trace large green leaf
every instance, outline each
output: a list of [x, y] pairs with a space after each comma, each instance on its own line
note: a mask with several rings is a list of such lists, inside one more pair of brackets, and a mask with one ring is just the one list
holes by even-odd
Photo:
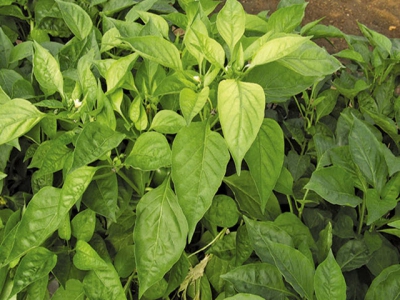
[[227, 44], [231, 52], [232, 52], [236, 44], [240, 39], [244, 33], [245, 29], [246, 21], [246, 14], [241, 4], [236, 0], [228, 0], [218, 14], [216, 22], [217, 28], [221, 36]]
[[134, 50], [143, 57], [156, 62], [166, 67], [178, 70], [182, 70], [182, 64], [179, 51], [174, 44], [160, 37], [156, 36], [143, 36], [139, 37], [135, 37], [125, 38], [124, 40], [129, 43]]
[[218, 133], [212, 132], [206, 123], [200, 123], [196, 122], [187, 127], [183, 128], [177, 135], [174, 141], [172, 149], [172, 177], [180, 205], [188, 221], [189, 227], [189, 241], [191, 239], [197, 223], [200, 220], [211, 205], [214, 196], [221, 184], [229, 159], [229, 154], [224, 140]]
[[315, 293], [318, 300], [328, 300], [330, 299], [335, 300], [346, 299], [346, 283], [343, 275], [340, 268], [333, 255], [332, 251], [331, 249], [326, 259], [318, 266], [316, 270], [314, 279]]
[[313, 299], [314, 287], [314, 276], [315, 270], [311, 261], [304, 254], [287, 244], [283, 244], [279, 242], [275, 242], [276, 238], [279, 241], [280, 237], [275, 234], [273, 240], [268, 237], [263, 235], [261, 226], [265, 226], [265, 222], [261, 222], [253, 221], [245, 217], [245, 219], [249, 235], [253, 245], [253, 247], [262, 260], [266, 257], [266, 262], [274, 264], [285, 278], [300, 295], [309, 299]]
[[91, 31], [93, 26], [92, 21], [90, 17], [82, 7], [76, 4], [70, 2], [66, 2], [59, 0], [55, 0], [59, 7], [62, 16], [65, 22], [74, 35], [76, 36], [81, 40], [85, 39], [89, 35]]
[[385, 299], [399, 299], [400, 291], [400, 265], [396, 264], [389, 267], [383, 270], [372, 282], [369, 288], [365, 297], [366, 300]]
[[351, 155], [354, 162], [365, 178], [367, 182], [377, 189], [379, 193], [381, 192], [383, 187], [386, 182], [386, 178], [388, 175], [388, 170], [384, 156], [381, 150], [381, 144], [365, 123], [354, 117], [354, 122], [349, 134], [349, 143]]
[[286, 288], [282, 280], [282, 276], [276, 267], [267, 263], [255, 263], [241, 266], [221, 276], [224, 279], [233, 284], [236, 291], [243, 293], [249, 293], [261, 296], [265, 299], [277, 300], [286, 298], [290, 293]]
[[278, 60], [295, 51], [301, 46], [309, 40], [309, 38], [304, 37], [297, 35], [290, 35], [288, 34], [268, 41], [259, 48], [254, 55], [250, 65], [250, 69], [256, 66], [266, 64]]
[[5, 238], [0, 248], [0, 264], [3, 266], [20, 257], [32, 249], [42, 244], [52, 233], [56, 231], [67, 213], [71, 208], [80, 198], [92, 179], [96, 169], [92, 167], [82, 167], [68, 174], [66, 178], [62, 189], [58, 189], [53, 187], [45, 187], [35, 194], [29, 203], [20, 222]]
[[317, 170], [313, 172], [310, 180], [305, 187], [306, 188], [314, 191], [322, 197], [327, 201], [333, 204], [340, 205], [345, 205], [355, 207], [363, 201], [355, 195], [354, 185], [354, 181], [351, 176], [347, 171], [340, 167], [336, 166], [331, 166], [333, 167], [324, 168]]
[[339, 69], [341, 65], [339, 61], [335, 58], [327, 53], [326, 50], [318, 46], [314, 42], [308, 41], [303, 44], [295, 51], [287, 55], [278, 61], [282, 65], [304, 76], [324, 76], [329, 75], [333, 73]]
[[146, 132], [139, 136], [132, 150], [128, 156], [125, 161], [126, 164], [135, 168], [146, 171], [158, 169], [162, 167], [166, 167], [171, 165], [171, 150], [168, 142], [166, 138], [163, 134], [156, 132]]
[[268, 200], [279, 178], [283, 164], [284, 158], [284, 138], [283, 133], [278, 123], [271, 119], [265, 119], [255, 140], [245, 156], [245, 160], [249, 168], [251, 174], [256, 184], [260, 196], [261, 210], [264, 212]]
[[86, 124], [76, 140], [76, 145], [74, 152], [74, 156], [72, 166], [70, 172], [80, 167], [88, 164], [98, 159], [109, 151], [117, 147], [125, 137], [125, 135], [121, 133], [114, 131], [108, 127], [97, 122], [91, 122]]
[[11, 294], [8, 296], [10, 297], [16, 294], [32, 283], [44, 276], [48, 275], [55, 266], [57, 261], [57, 256], [53, 253], [45, 248], [41, 247], [30, 250], [22, 259], [20, 263], [17, 268], [16, 272], [14, 276], [14, 285]]
[[26, 133], [36, 125], [46, 114], [41, 113], [37, 108], [28, 101], [23, 99], [15, 99], [11, 101], [8, 101], [4, 104], [0, 105], [0, 145], [11, 141], [21, 136]]
[[163, 278], [163, 277], [172, 267], [177, 262], [181, 256], [186, 244], [186, 239], [188, 232], [188, 225], [177, 198], [171, 189], [169, 180], [166, 180], [162, 185], [144, 195], [141, 199], [137, 207], [137, 217], [133, 235], [135, 243], [135, 250], [137, 270], [140, 287], [139, 298], [154, 284]]
[[251, 83], [238, 81], [231, 79], [220, 81], [218, 89], [218, 107], [219, 117], [224, 136], [235, 163], [237, 173], [240, 175], [242, 161], [246, 153], [256, 138], [263, 120], [265, 105], [265, 98], [263, 90], [259, 85]]
[[34, 47], [35, 51], [33, 57], [33, 73], [36, 79], [39, 83], [41, 88], [46, 95], [51, 95], [58, 91], [64, 97], [64, 82], [62, 74], [58, 63], [54, 57], [50, 53], [50, 52], [35, 41], [34, 42]]

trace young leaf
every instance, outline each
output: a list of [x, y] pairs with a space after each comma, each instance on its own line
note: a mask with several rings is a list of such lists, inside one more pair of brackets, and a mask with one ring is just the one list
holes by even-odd
[[125, 161], [126, 164], [135, 168], [145, 171], [155, 170], [162, 167], [166, 167], [171, 165], [171, 150], [168, 142], [165, 136], [157, 132], [147, 132], [139, 136], [131, 152], [128, 156]]
[[4, 104], [0, 105], [0, 145], [4, 144], [13, 140], [21, 136], [26, 133], [36, 125], [41, 119], [45, 117], [45, 114], [41, 113], [37, 108], [28, 101], [23, 99], [15, 99], [11, 101], [8, 101]]
[[233, 296], [225, 298], [225, 300], [263, 300], [265, 299], [261, 297], [256, 295], [245, 293], [240, 293]]
[[221, 276], [223, 279], [228, 281], [234, 285], [236, 291], [243, 293], [249, 293], [261, 296], [264, 299], [285, 299], [290, 293], [286, 288], [282, 280], [282, 276], [276, 267], [267, 263], [255, 263], [241, 266]]
[[97, 122], [90, 122], [86, 124], [76, 140], [76, 146], [74, 152], [74, 156], [72, 166], [70, 172], [82, 166], [84, 166], [98, 159], [109, 151], [118, 146], [125, 137], [125, 135], [121, 133], [114, 131], [108, 127]]
[[331, 167], [325, 168], [314, 171], [309, 182], [306, 184], [305, 188], [313, 190], [327, 201], [333, 204], [340, 205], [345, 205], [355, 207], [363, 201], [359, 197], [355, 196], [354, 183], [350, 174], [346, 171], [340, 167], [336, 166]]
[[33, 72], [37, 81], [39, 82], [41, 88], [46, 95], [51, 95], [58, 91], [64, 97], [64, 82], [62, 74], [58, 63], [54, 57], [50, 53], [50, 52], [35, 41], [34, 42], [34, 48], [35, 50], [33, 58]]
[[72, 220], [71, 223], [72, 231], [72, 235], [78, 239], [87, 242], [89, 242], [92, 237], [94, 233], [96, 221], [96, 216], [95, 212], [89, 209], [85, 209], [77, 214]]
[[400, 265], [396, 264], [389, 267], [383, 270], [372, 282], [369, 288], [365, 297], [366, 300], [385, 299], [396, 299], [400, 293]]
[[381, 199], [376, 189], [369, 189], [365, 192], [366, 196], [366, 205], [368, 212], [367, 221], [367, 225], [370, 225], [396, 207], [397, 203], [397, 198], [399, 194], [397, 192], [396, 198]]
[[340, 268], [333, 255], [332, 251], [331, 249], [326, 259], [318, 266], [316, 270], [314, 279], [315, 293], [318, 300], [328, 300], [330, 299], [335, 300], [346, 299], [346, 283], [343, 275]]
[[123, 57], [112, 63], [110, 67], [106, 71], [105, 77], [107, 84], [107, 94], [111, 94], [117, 89], [121, 87], [124, 83], [127, 77], [127, 73], [131, 71], [132, 66], [138, 57], [138, 53], [134, 53]]
[[255, 140], [245, 156], [245, 160], [249, 168], [251, 174], [256, 184], [260, 197], [262, 213], [264, 212], [269, 198], [279, 178], [283, 164], [284, 158], [284, 138], [283, 133], [278, 123], [271, 119], [265, 119]]
[[171, 189], [168, 178], [162, 185], [144, 195], [141, 199], [137, 207], [137, 217], [133, 235], [135, 243], [135, 250], [137, 270], [140, 287], [139, 298], [154, 284], [163, 278], [163, 277], [172, 267], [177, 262], [181, 256], [186, 244], [186, 237], [188, 233], [188, 225], [177, 198]]
[[87, 242], [80, 240], [78, 240], [75, 247], [76, 252], [73, 258], [73, 262], [76, 267], [81, 270], [94, 270], [98, 269], [107, 268], [107, 264], [105, 262], [91, 246]]
[[208, 99], [210, 90], [209, 87], [204, 87], [200, 93], [195, 93], [192, 89], [188, 88], [184, 88], [180, 91], [179, 100], [180, 108], [183, 115], [186, 121], [187, 125], [189, 125], [193, 118], [202, 110]]
[[231, 79], [220, 81], [218, 88], [218, 109], [220, 121], [224, 136], [235, 163], [237, 174], [240, 175], [242, 161], [246, 153], [256, 138], [263, 120], [265, 105], [265, 97], [263, 89], [259, 85], [251, 83], [238, 81]]
[[186, 123], [183, 117], [179, 114], [171, 110], [162, 110], [157, 113], [154, 117], [151, 125], [150, 128], [160, 133], [167, 134], [176, 134], [182, 127], [186, 126]]
[[349, 141], [350, 151], [354, 162], [364, 176], [368, 183], [377, 189], [379, 193], [381, 192], [383, 187], [386, 182], [386, 178], [388, 175], [388, 170], [383, 153], [381, 151], [381, 145], [366, 124], [354, 116], [354, 122], [349, 134]]
[[218, 133], [212, 132], [207, 124], [203, 123], [191, 123], [190, 127], [185, 127], [177, 134], [172, 147], [172, 177], [179, 202], [186, 217], [189, 225], [189, 240], [191, 240], [193, 234], [197, 223], [200, 220], [211, 205], [214, 196], [221, 184], [229, 159], [229, 154], [224, 140]]
[[217, 28], [221, 36], [227, 44], [232, 54], [232, 52], [236, 44], [240, 39], [244, 33], [245, 29], [246, 21], [246, 14], [241, 4], [236, 0], [228, 0], [218, 14], [216, 22]]
[[156, 36], [142, 36], [140, 37], [132, 37], [122, 39], [130, 44], [133, 49], [140, 55], [143, 57], [156, 62], [164, 66], [177, 70], [182, 70], [182, 64], [179, 51], [174, 44], [160, 37]]
[[20, 263], [17, 268], [16, 272], [14, 276], [14, 284], [10, 297], [16, 294], [32, 283], [46, 275], [48, 275], [55, 266], [57, 261], [57, 256], [53, 253], [45, 248], [41, 247], [30, 250], [22, 259]]
[[283, 32], [290, 33], [298, 27], [301, 23], [304, 17], [305, 9], [308, 3], [303, 3], [299, 4], [295, 4], [280, 8], [273, 13], [268, 20], [267, 28], [268, 32], [272, 31], [276, 33]]
[[216, 195], [213, 200], [211, 206], [204, 216], [208, 221], [220, 227], [233, 227], [237, 223], [240, 216], [235, 202], [233, 199], [226, 195]]
[[79, 280], [75, 279], [70, 279], [66, 282], [65, 289], [61, 286], [59, 287], [51, 299], [54, 300], [74, 299], [75, 300], [84, 300], [85, 295], [82, 284]]

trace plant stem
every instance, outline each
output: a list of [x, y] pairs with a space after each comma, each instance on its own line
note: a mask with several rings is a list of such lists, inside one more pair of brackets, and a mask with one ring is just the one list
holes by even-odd
[[138, 187], [121, 171], [118, 171], [117, 174], [128, 183], [129, 186], [139, 195], [141, 195], [141, 193]]
[[209, 247], [225, 234], [227, 230], [227, 228], [224, 228], [212, 241], [205, 246], [200, 249], [189, 255], [188, 254], [188, 258], [189, 258], [203, 251]]
[[361, 206], [360, 217], [358, 230], [358, 234], [361, 234], [362, 229], [364, 221], [365, 216], [366, 204], [366, 193], [364, 193], [363, 196], [363, 201]]

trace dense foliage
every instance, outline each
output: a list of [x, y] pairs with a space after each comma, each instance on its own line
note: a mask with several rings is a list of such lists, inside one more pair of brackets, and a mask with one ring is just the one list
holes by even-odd
[[[400, 292], [400, 222], [398, 206], [400, 183], [399, 133], [400, 97], [397, 87], [400, 73], [400, 41], [389, 39], [360, 24], [363, 37], [346, 35], [336, 28], [313, 23], [300, 27], [307, 4], [303, 1], [282, 0], [275, 13], [247, 14], [237, 0], [228, 0], [218, 13], [213, 14], [218, 2], [210, 0], [102, 0], [88, 1], [36, 0], [1, 0], [0, 8], [0, 299], [377, 299], [395, 299]], [[349, 47], [333, 56], [314, 43], [313, 38], [345, 37]]]

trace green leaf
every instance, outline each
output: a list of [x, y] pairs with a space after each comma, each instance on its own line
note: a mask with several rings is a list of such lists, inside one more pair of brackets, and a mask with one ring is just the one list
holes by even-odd
[[55, 267], [57, 260], [57, 256], [50, 251], [42, 247], [38, 247], [28, 252], [21, 260], [18, 266], [14, 276], [14, 285], [11, 294], [8, 296], [12, 296], [16, 294], [32, 283], [38, 280], [44, 276], [49, 274], [51, 270]]
[[301, 46], [309, 40], [309, 38], [303, 37], [296, 35], [289, 35], [289, 34], [268, 41], [259, 48], [254, 55], [250, 64], [250, 68], [254, 68], [256, 66], [266, 64], [275, 61], [284, 57], [297, 50]]
[[329, 55], [327, 51], [314, 43], [310, 41], [306, 41], [305, 43], [300, 46], [297, 50], [287, 55], [278, 61], [279, 64], [300, 74], [306, 76], [324, 76], [329, 75], [333, 73], [338, 70], [341, 66], [340, 62], [335, 58], [333, 56]]
[[[299, 251], [289, 245], [274, 241], [267, 236], [262, 235], [260, 229], [266, 226], [265, 222], [256, 222], [244, 217], [250, 237], [257, 254], [260, 255], [261, 259], [266, 258], [268, 263], [273, 263], [279, 270], [286, 280], [301, 296], [309, 299], [313, 299], [314, 287], [314, 274], [315, 272], [313, 264], [308, 258]], [[274, 239], [278, 238], [275, 233]], [[275, 228], [274, 232], [279, 232]]]
[[212, 132], [206, 123], [196, 123], [189, 124], [189, 127], [185, 127], [177, 134], [172, 147], [172, 177], [180, 205], [188, 221], [189, 227], [189, 241], [192, 237], [197, 223], [200, 220], [211, 205], [214, 196], [221, 184], [229, 159], [229, 154], [225, 143], [223, 139], [218, 133]]
[[204, 216], [208, 221], [220, 227], [233, 227], [237, 223], [240, 216], [235, 202], [232, 198], [226, 195], [216, 195], [214, 198], [210, 207]]
[[134, 53], [123, 57], [112, 63], [106, 72], [105, 77], [107, 84], [107, 94], [110, 94], [114, 92], [119, 88], [122, 87], [127, 77], [127, 73], [131, 71], [133, 65], [138, 57], [138, 53]]
[[54, 300], [63, 300], [67, 299], [80, 300], [84, 300], [85, 295], [82, 284], [79, 280], [75, 279], [70, 279], [66, 282], [65, 289], [61, 286], [59, 287], [51, 299]]
[[366, 244], [363, 240], [350, 240], [342, 246], [338, 251], [336, 257], [337, 262], [341, 268], [342, 272], [349, 271], [356, 269], [364, 265], [368, 262], [370, 258], [370, 254]]
[[33, 128], [45, 115], [42, 113], [33, 105], [29, 101], [22, 99], [12, 99], [14, 100], [8, 101], [4, 104], [0, 105], [0, 145], [11, 141], [23, 135]]
[[371, 44], [382, 49], [386, 52], [385, 55], [387, 56], [391, 54], [392, 52], [392, 43], [389, 38], [375, 31], [368, 28], [364, 25], [360, 23], [358, 23], [358, 25], [360, 29], [364, 36], [368, 39]]
[[376, 189], [369, 189], [365, 192], [365, 196], [366, 205], [368, 212], [367, 221], [367, 225], [370, 225], [377, 220], [385, 215], [390, 211], [396, 207], [397, 203], [397, 198], [399, 194], [397, 193], [396, 197], [394, 198], [381, 199]]
[[204, 57], [207, 60], [213, 65], [221, 69], [224, 68], [225, 58], [225, 53], [223, 48], [217, 41], [202, 33], [198, 31], [192, 27], [186, 34], [191, 37], [192, 46], [196, 48]]
[[132, 150], [128, 156], [125, 161], [126, 164], [135, 168], [145, 171], [155, 170], [162, 167], [166, 167], [171, 165], [171, 150], [168, 142], [165, 136], [159, 133], [155, 132], [146, 132], [139, 136], [139, 137], [136, 141]]
[[77, 139], [75, 148], [74, 153], [72, 166], [70, 172], [80, 167], [88, 164], [98, 159], [109, 151], [117, 147], [122, 141], [125, 137], [125, 135], [121, 133], [114, 131], [108, 127], [97, 122], [88, 122], [84, 127]]
[[372, 282], [369, 288], [365, 297], [366, 300], [385, 299], [398, 299], [400, 292], [400, 265], [396, 264], [389, 267], [383, 270]]
[[233, 296], [225, 298], [225, 300], [263, 300], [265, 299], [256, 295], [245, 293], [240, 293]]
[[328, 300], [330, 299], [335, 300], [346, 299], [346, 283], [343, 275], [340, 268], [333, 255], [332, 251], [331, 249], [326, 259], [318, 266], [316, 270], [314, 279], [315, 293], [318, 300]]
[[134, 251], [134, 245], [129, 245], [119, 250], [114, 259], [114, 263], [116, 271], [117, 271], [119, 276], [123, 278], [127, 278], [134, 271], [136, 267]]
[[218, 14], [217, 17], [216, 23], [218, 31], [221, 36], [227, 44], [232, 54], [234, 48], [236, 44], [241, 38], [245, 32], [246, 18], [246, 14], [241, 4], [236, 0], [228, 0]]
[[218, 107], [219, 117], [224, 136], [235, 163], [237, 174], [240, 175], [242, 161], [246, 153], [256, 138], [263, 121], [265, 105], [265, 97], [261, 86], [251, 83], [238, 81], [231, 79], [220, 81], [218, 89]]
[[272, 13], [268, 20], [267, 31], [272, 31], [276, 33], [283, 32], [290, 33], [294, 30], [300, 25], [302, 20], [304, 17], [305, 9], [308, 3], [303, 3], [301, 4], [297, 4], [279, 8], [279, 9]]
[[182, 65], [179, 51], [174, 44], [160, 37], [156, 36], [142, 36], [140, 37], [136, 37], [124, 38], [123, 40], [129, 43], [136, 52], [143, 57], [158, 63], [162, 65], [176, 70], [182, 70]]
[[313, 172], [310, 181], [306, 184], [305, 188], [315, 191], [319, 195], [327, 201], [333, 204], [340, 205], [345, 205], [355, 207], [363, 201], [359, 197], [355, 196], [354, 181], [349, 173], [342, 168], [337, 166], [333, 166], [327, 168], [319, 169]]
[[186, 237], [188, 233], [188, 225], [177, 198], [171, 189], [168, 179], [162, 185], [144, 195], [139, 202], [137, 209], [137, 217], [133, 235], [135, 243], [135, 250], [137, 270], [140, 287], [139, 298], [154, 284], [163, 278], [163, 277], [180, 258], [186, 245]]
[[76, 36], [81, 40], [85, 39], [89, 35], [91, 31], [93, 26], [92, 21], [90, 17], [82, 7], [76, 4], [68, 2], [61, 1], [59, 0], [55, 0], [60, 10], [62, 16], [65, 22], [74, 35]]
[[160, 133], [167, 134], [176, 134], [182, 127], [186, 126], [186, 123], [184, 118], [179, 114], [171, 110], [162, 110], [157, 113], [154, 117], [151, 125], [150, 128]]
[[94, 233], [96, 221], [96, 216], [95, 212], [89, 209], [85, 209], [77, 214], [72, 220], [71, 223], [72, 231], [72, 235], [78, 239], [78, 240], [82, 240], [86, 242], [89, 242], [92, 237]]
[[181, 111], [186, 121], [187, 125], [189, 125], [193, 118], [202, 110], [208, 99], [210, 90], [209, 87], [204, 87], [200, 93], [195, 93], [192, 89], [188, 88], [182, 88], [179, 97], [179, 102]]
[[263, 263], [254, 263], [241, 266], [221, 276], [223, 279], [228, 281], [234, 285], [235, 290], [241, 293], [249, 293], [258, 295], [264, 299], [285, 299], [290, 293], [286, 288], [282, 280], [282, 276], [277, 268], [271, 264]]
[[249, 216], [263, 220], [271, 220], [275, 218], [280, 213], [279, 204], [273, 202], [275, 195], [274, 197], [273, 193], [268, 201], [272, 201], [267, 206], [265, 211], [266, 212], [262, 213], [261, 206], [261, 200], [255, 183], [249, 171], [243, 171], [239, 177], [237, 174], [224, 178], [224, 181], [234, 193], [236, 201], [238, 202], [239, 208], [242, 212], [246, 213]]
[[349, 141], [350, 151], [354, 162], [365, 178], [367, 182], [377, 189], [380, 194], [386, 181], [388, 175], [388, 170], [383, 153], [381, 151], [381, 145], [374, 135], [365, 123], [354, 117], [354, 122], [349, 134]]
[[87, 242], [80, 240], [78, 240], [75, 247], [76, 252], [73, 258], [73, 262], [76, 267], [81, 270], [94, 270], [98, 269], [107, 268], [107, 264], [105, 262], [91, 246]]
[[119, 276], [112, 264], [105, 262], [93, 248], [84, 241], [78, 240], [76, 244], [76, 253], [73, 259], [74, 264], [78, 269], [85, 270], [89, 270], [83, 281], [83, 285], [85, 293], [89, 298], [98, 300], [105, 299], [115, 299], [122, 300], [126, 298]]
[[249, 237], [247, 230], [246, 225], [242, 225], [237, 229], [236, 240], [235, 266], [239, 266], [243, 264], [250, 257], [253, 252], [253, 250]]
[[264, 120], [255, 140], [245, 156], [245, 160], [249, 168], [251, 174], [256, 184], [260, 196], [261, 204], [261, 210], [264, 212], [268, 200], [279, 178], [283, 164], [284, 158], [284, 138], [283, 133], [278, 123], [271, 119], [264, 119]]
[[64, 82], [62, 74], [58, 63], [54, 57], [50, 53], [50, 52], [35, 41], [34, 42], [34, 47], [35, 51], [33, 57], [33, 72], [37, 81], [39, 82], [41, 88], [46, 95], [51, 95], [58, 91], [64, 97]]
[[[118, 188], [117, 175], [111, 170], [107, 168], [103, 168], [98, 170], [96, 174], [100, 177], [98, 179], [92, 181], [83, 195], [82, 198], [83, 203], [92, 210], [99, 214], [116, 222], [116, 214], [119, 210], [118, 205]], [[105, 177], [101, 177], [103, 175], [109, 175]]]
[[[68, 174], [61, 190], [53, 187], [44, 187], [35, 194], [29, 203], [19, 224], [5, 238], [0, 248], [0, 264], [3, 266], [20, 257], [32, 249], [42, 244], [52, 233], [56, 231], [67, 213], [71, 208], [80, 198], [92, 179], [96, 169], [91, 167], [82, 167]], [[14, 239], [17, 234], [18, 239]]]
[[0, 28], [0, 69], [7, 68], [10, 60], [11, 53], [14, 47], [12, 43], [5, 33], [4, 32], [2, 28]]

